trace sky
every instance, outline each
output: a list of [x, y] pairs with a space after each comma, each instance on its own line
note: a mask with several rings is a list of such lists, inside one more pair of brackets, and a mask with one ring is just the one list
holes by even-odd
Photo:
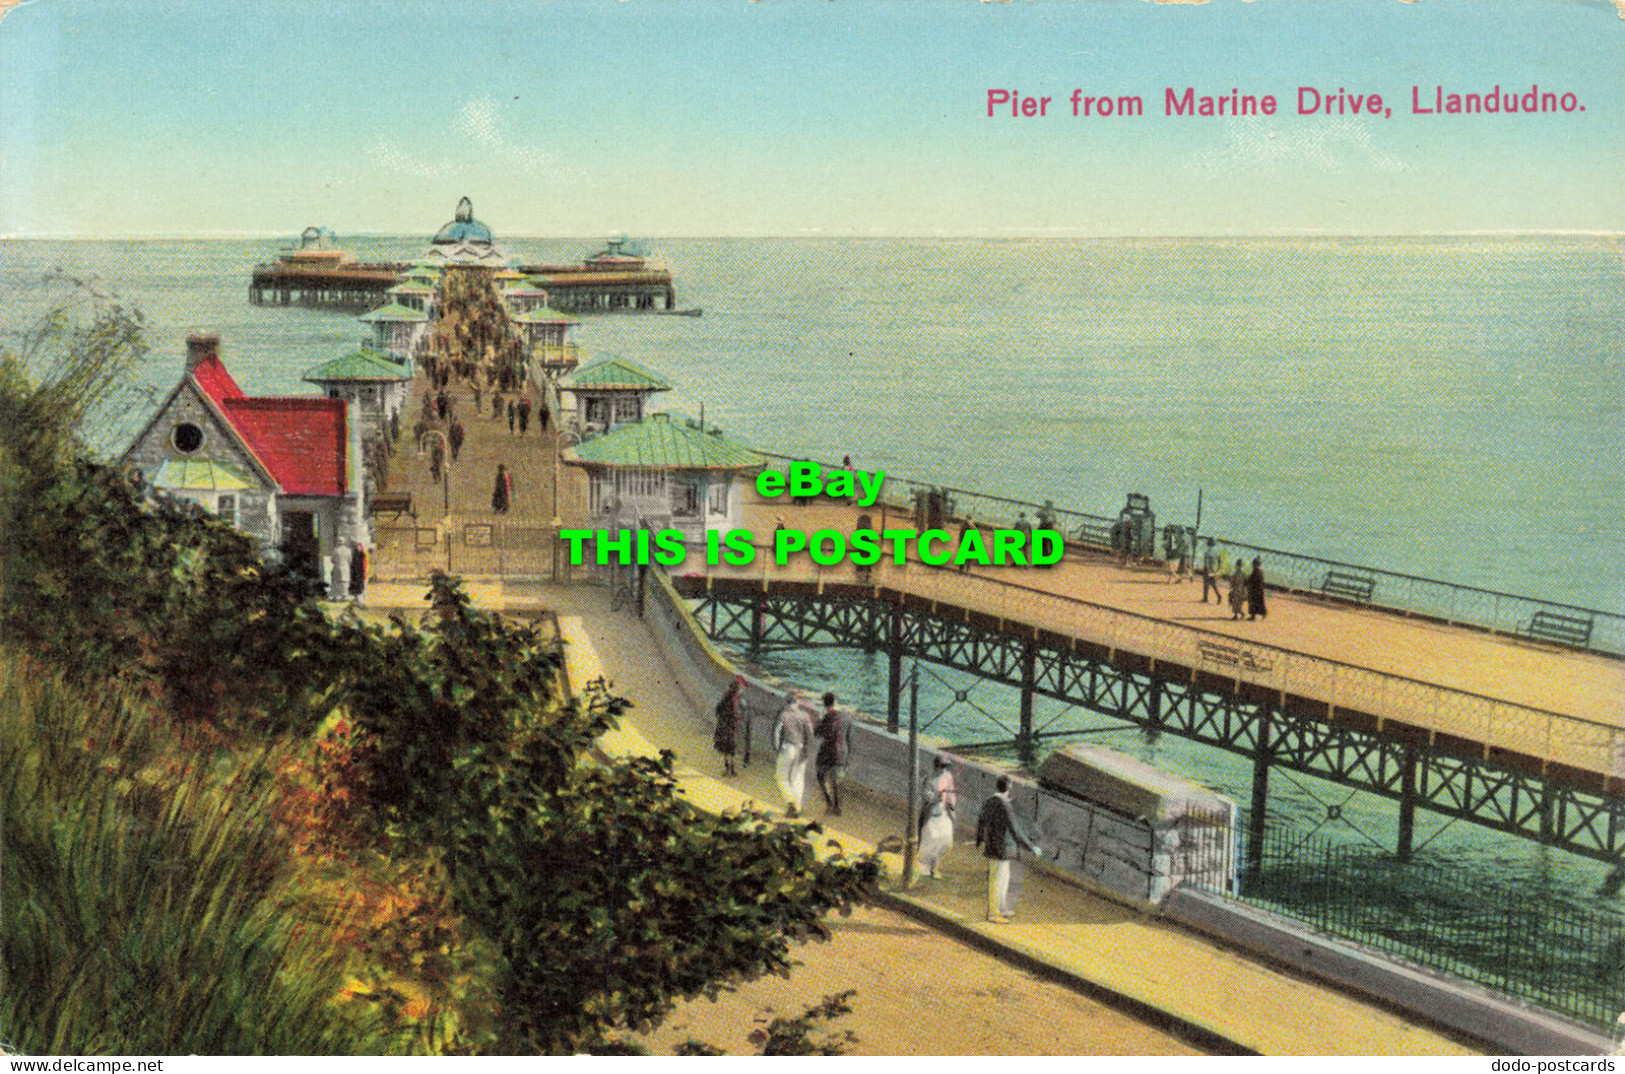
[[[0, 21], [0, 235], [69, 237], [285, 235], [316, 222], [342, 233], [421, 234], [440, 226], [463, 194], [500, 236], [883, 236], [1432, 234], [1483, 231], [1625, 231], [1625, 17], [1609, 0], [1234, 0], [1162, 5], [1133, 0], [978, 2], [971, 0], [556, 0], [552, 2], [239, 0], [30, 0]], [[1527, 92], [1572, 96], [1573, 110], [1531, 115], [1423, 115], [1436, 93]], [[1166, 90], [1275, 95], [1275, 116], [1166, 116]], [[1299, 115], [1299, 87], [1380, 95], [1390, 114]], [[1075, 92], [1142, 99], [1141, 117], [1072, 117]], [[988, 115], [990, 89], [1051, 100], [1043, 116]]]

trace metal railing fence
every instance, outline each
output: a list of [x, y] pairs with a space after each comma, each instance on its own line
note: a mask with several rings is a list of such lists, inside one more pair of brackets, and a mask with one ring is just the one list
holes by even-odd
[[1513, 892], [1456, 887], [1451, 869], [1428, 870], [1421, 862], [1406, 864], [1377, 850], [1346, 845], [1283, 826], [1270, 828], [1264, 839], [1261, 868], [1239, 875], [1241, 900], [1307, 924], [1319, 930], [1536, 1004], [1600, 1028], [1611, 1028], [1625, 1003], [1625, 922], [1617, 913], [1518, 897]]

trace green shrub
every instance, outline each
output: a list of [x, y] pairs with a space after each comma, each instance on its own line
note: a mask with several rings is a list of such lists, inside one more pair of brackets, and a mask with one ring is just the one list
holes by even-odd
[[426, 634], [401, 622], [374, 638], [373, 655], [352, 681], [347, 705], [362, 741], [357, 788], [373, 796], [371, 822], [406, 846], [439, 845], [459, 911], [501, 950], [502, 1050], [564, 1052], [597, 1049], [618, 1029], [638, 1029], [660, 1021], [679, 999], [716, 994], [743, 978], [789, 970], [792, 943], [828, 936], [822, 919], [833, 909], [844, 912], [871, 892], [878, 870], [871, 860], [819, 859], [804, 829], [752, 811], [715, 818], [680, 797], [672, 757], [606, 762], [593, 756], [592, 745], [626, 706], [603, 692], [572, 699], [560, 689], [557, 649], [537, 633], [471, 610], [454, 579], [434, 581], [435, 624]]

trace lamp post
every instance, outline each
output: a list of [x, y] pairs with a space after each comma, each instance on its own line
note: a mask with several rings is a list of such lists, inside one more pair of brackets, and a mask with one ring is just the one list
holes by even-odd
[[563, 523], [559, 510], [559, 443], [558, 428], [555, 423], [554, 432], [554, 444], [551, 451], [552, 487], [552, 511], [550, 526], [553, 532], [552, 543], [552, 580], [557, 583], [560, 572], [560, 561], [559, 534]]
[[906, 891], [912, 883], [919, 838], [918, 814], [920, 810], [918, 768], [918, 729], [917, 712], [918, 690], [918, 664], [917, 659], [912, 666], [910, 676], [910, 701], [908, 747], [908, 794], [902, 886]]

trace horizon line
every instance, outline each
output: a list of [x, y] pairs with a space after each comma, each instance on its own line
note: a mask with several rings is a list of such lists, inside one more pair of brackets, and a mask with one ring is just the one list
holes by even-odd
[[[1558, 237], [1625, 238], [1625, 230], [1509, 228], [1403, 232], [1320, 231], [1316, 230], [1291, 231], [1159, 233], [1095, 233], [1072, 229], [1027, 230], [1019, 229], [978, 232], [840, 232], [806, 231], [791, 233], [711, 234], [695, 233], [645, 234], [637, 236], [640, 241], [811, 240], [835, 239], [880, 241], [920, 239], [1018, 241], [1036, 239], [1123, 240], [1157, 241], [1176, 240], [1323, 239], [1432, 239], [1486, 237]], [[0, 242], [53, 241], [93, 242], [150, 241], [255, 241], [279, 239], [298, 241], [299, 231], [208, 231], [191, 233], [169, 232], [136, 232], [90, 235], [72, 232], [0, 233]], [[548, 234], [513, 233], [497, 239], [498, 246], [505, 241], [598, 241], [626, 236], [626, 232], [558, 233]], [[335, 239], [416, 239], [413, 232], [356, 231], [334, 235]]]

